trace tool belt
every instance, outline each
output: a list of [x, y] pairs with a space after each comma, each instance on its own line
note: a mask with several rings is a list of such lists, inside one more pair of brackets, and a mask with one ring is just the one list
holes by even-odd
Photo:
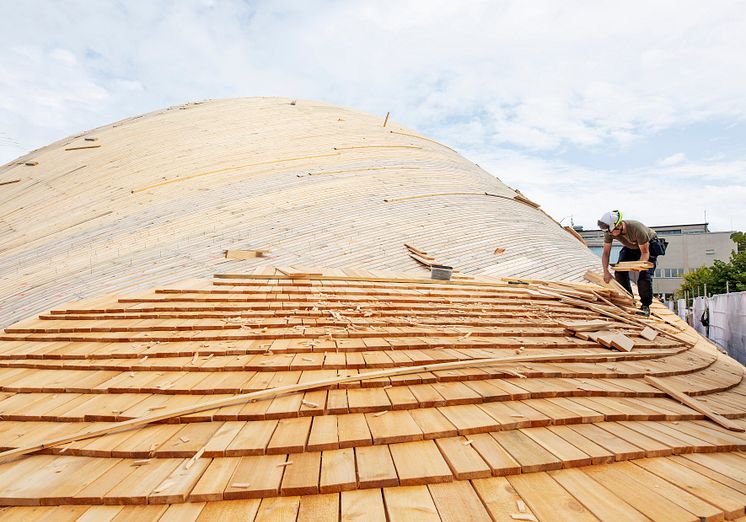
[[656, 257], [665, 255], [668, 244], [667, 240], [664, 238], [659, 238], [657, 237], [649, 241], [649, 248], [651, 257]]

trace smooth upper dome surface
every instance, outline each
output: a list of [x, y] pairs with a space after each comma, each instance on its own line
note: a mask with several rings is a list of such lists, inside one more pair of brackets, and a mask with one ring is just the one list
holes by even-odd
[[[73, 299], [150, 287], [192, 277], [208, 277], [217, 271], [241, 272], [262, 264], [337, 267], [415, 271], [423, 268], [407, 254], [406, 242], [466, 274], [578, 280], [598, 260], [544, 212], [515, 198], [516, 192], [448, 147], [377, 116], [316, 102], [275, 98], [248, 98], [185, 104], [104, 126], [41, 148], [0, 169], [0, 227], [4, 240], [0, 246], [0, 327]], [[225, 250], [269, 249], [265, 259], [226, 260]]]

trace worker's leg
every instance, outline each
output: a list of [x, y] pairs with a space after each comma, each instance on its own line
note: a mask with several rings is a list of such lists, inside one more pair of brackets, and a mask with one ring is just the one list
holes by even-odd
[[[630, 281], [629, 272], [625, 271], [615, 271], [614, 275], [617, 282], [626, 289], [629, 294], [632, 295], [632, 290]], [[623, 247], [620, 251], [618, 260], [619, 262], [626, 261], [634, 261], [639, 259], [640, 254], [640, 250], [634, 250]]]
[[652, 281], [657, 261], [657, 257], [650, 257], [649, 261], [653, 263], [653, 268], [639, 272], [637, 284], [642, 306], [651, 306], [653, 296]]

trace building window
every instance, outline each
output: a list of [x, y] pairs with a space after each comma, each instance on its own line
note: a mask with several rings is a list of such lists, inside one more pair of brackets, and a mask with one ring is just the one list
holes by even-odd
[[706, 249], [705, 252], [706, 255], [713, 255], [715, 254], [715, 250], [713, 249]]

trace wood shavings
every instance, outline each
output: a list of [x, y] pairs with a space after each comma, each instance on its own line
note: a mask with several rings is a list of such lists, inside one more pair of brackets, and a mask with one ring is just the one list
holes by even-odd
[[152, 459], [140, 459], [132, 461], [131, 466], [139, 466], [148, 464], [151, 460]]
[[184, 469], [188, 470], [189, 469], [193, 466], [195, 462], [201, 458], [206, 448], [202, 447], [194, 456], [185, 463], [184, 468]]
[[384, 415], [388, 413], [388, 410], [386, 410], [374, 414], [373, 416], [375, 417], [379, 417]]
[[166, 407], [165, 405], [161, 405], [159, 406], [154, 406], [147, 409], [150, 411], [155, 411], [163, 409], [167, 408]]
[[278, 467], [288, 466], [293, 464], [293, 461], [288, 461], [286, 462], [277, 464], [277, 468]]
[[137, 361], [139, 362], [137, 363], [142, 363], [146, 361], [148, 358], [148, 356], [146, 355]]
[[525, 513], [526, 511], [526, 505], [524, 501], [520, 499], [517, 499], [516, 502], [518, 511], [522, 513]]
[[187, 437], [180, 436], [179, 439], [182, 443], [186, 443], [189, 442], [190, 439]]
[[129, 373], [129, 377], [132, 378], [136, 377], [135, 376], [135, 372], [134, 371], [130, 371]]
[[312, 408], [318, 408], [319, 406], [318, 404], [310, 401], [304, 400], [301, 401], [303, 405]]
[[230, 487], [238, 489], [246, 489], [250, 487], [252, 485], [249, 483], [245, 483], [238, 482], [230, 484]]
[[473, 440], [467, 439], [467, 440], [463, 442], [464, 447], [465, 446], [469, 446], [473, 444], [474, 442]]
[[537, 520], [534, 516], [528, 513], [519, 513], [517, 514], [512, 514], [510, 515], [513, 520], [518, 520], [535, 521]]

